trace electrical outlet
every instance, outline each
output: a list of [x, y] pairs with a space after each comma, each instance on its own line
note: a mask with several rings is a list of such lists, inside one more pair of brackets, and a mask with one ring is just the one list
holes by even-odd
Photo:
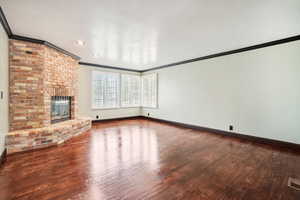
[[229, 130], [232, 131], [233, 131], [234, 128], [233, 125], [229, 125]]

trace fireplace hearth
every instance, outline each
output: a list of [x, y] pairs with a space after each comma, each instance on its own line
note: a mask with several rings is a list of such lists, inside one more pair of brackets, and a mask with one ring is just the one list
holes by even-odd
[[[43, 44], [39, 44], [11, 39], [9, 42], [9, 71], [11, 79], [9, 83], [9, 133], [6, 134], [6, 147], [8, 154], [49, 147], [58, 145], [90, 129], [91, 125], [91, 119], [80, 117], [78, 111], [78, 75], [79, 65], [78, 60], [57, 50]], [[28, 51], [33, 52], [28, 55]]]
[[71, 118], [71, 97], [69, 96], [52, 96], [51, 99], [51, 124], [63, 121], [70, 120]]

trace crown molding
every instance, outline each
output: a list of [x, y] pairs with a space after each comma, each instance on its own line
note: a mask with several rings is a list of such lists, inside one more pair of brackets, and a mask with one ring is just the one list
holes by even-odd
[[22, 41], [34, 43], [38, 44], [42, 44], [46, 46], [56, 50], [77, 60], [80, 60], [80, 57], [74, 54], [70, 53], [70, 52], [59, 47], [47, 41], [23, 36], [13, 34], [3, 11], [0, 5], [0, 21], [3, 27], [7, 34], [9, 39], [17, 40]]
[[151, 71], [156, 70], [172, 67], [179, 65], [195, 62], [203, 60], [212, 59], [218, 57], [224, 56], [241, 53], [244, 52], [268, 47], [282, 44], [296, 41], [300, 40], [300, 35], [295, 35], [297, 36], [294, 36], [282, 39], [272, 41], [255, 45], [250, 46], [238, 49], [227, 51], [209, 55], [191, 59], [186, 60], [168, 64], [155, 67], [144, 70], [131, 70], [133, 69], [115, 67], [89, 63], [79, 62], [83, 65], [93, 66], [105, 68], [121, 70], [138, 72], [142, 73]]
[[3, 27], [9, 38], [13, 35], [9, 25], [6, 18], [4, 13], [0, 5], [0, 21]]
[[33, 38], [17, 35], [14, 35], [14, 33], [10, 38], [10, 39], [22, 41], [29, 42], [33, 43], [40, 44], [44, 45], [48, 47], [56, 50], [77, 60], [80, 60], [80, 57], [74, 54], [70, 53], [70, 52], [59, 47], [51, 43], [46, 41]]
[[119, 70], [128, 71], [141, 73], [142, 72], [141, 70], [137, 70], [126, 68], [124, 68], [112, 66], [103, 65], [91, 63], [83, 62], [79, 62], [80, 65], [84, 65], [89, 66], [98, 67], [108, 69]]
[[213, 58], [230, 55], [253, 50], [264, 48], [277, 45], [291, 42], [295, 41], [300, 40], [300, 35], [295, 35], [297, 36], [294, 36], [278, 40], [268, 42], [256, 45], [254, 45], [238, 49], [222, 52], [205, 56], [196, 58], [173, 63], [160, 66], [140, 71], [142, 72], [146, 72], [161, 69], [175, 66], [185, 64]]
[[[230, 55], [254, 50], [268, 47], [282, 44], [300, 40], [300, 35], [290, 37], [286, 38], [272, 41], [255, 45], [250, 46], [233, 50], [222, 52], [205, 56], [200, 57], [181, 61], [172, 63], [151, 68], [144, 70], [137, 70], [126, 68], [117, 67], [91, 63], [83, 62], [79, 62], [80, 65], [84, 65], [88, 66], [99, 67], [109, 69], [128, 71], [142, 73], [155, 70], [171, 67], [184, 64], [210, 59], [218, 57]], [[12, 39], [30, 42], [35, 43], [42, 44], [61, 52], [77, 60], [80, 60], [80, 57], [69, 52], [51, 43], [44, 40], [41, 40], [22, 36], [13, 34], [8, 23], [1, 6], [0, 7], [0, 21], [6, 32], [9, 38]]]

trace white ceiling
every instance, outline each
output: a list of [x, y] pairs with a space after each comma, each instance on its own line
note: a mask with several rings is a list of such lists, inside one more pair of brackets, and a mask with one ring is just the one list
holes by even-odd
[[[48, 41], [81, 57], [82, 61], [105, 65], [142, 70], [149, 68], [193, 58], [270, 41], [300, 34], [300, 0], [294, 0], [157, 0], [33, 0], [0, 0], [4, 12], [14, 34], [31, 37]], [[87, 43], [82, 47], [75, 45], [75, 40], [82, 40]]]

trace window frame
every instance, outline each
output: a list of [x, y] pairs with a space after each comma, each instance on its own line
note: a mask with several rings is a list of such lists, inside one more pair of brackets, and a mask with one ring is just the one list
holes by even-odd
[[[142, 84], [141, 88], [142, 92], [141, 93], [141, 106], [142, 108], [153, 109], [157, 109], [158, 107], [158, 73], [149, 73], [147, 74], [141, 75], [141, 86]], [[154, 75], [155, 77], [155, 85], [156, 83], [155, 91], [156, 95], [155, 100], [155, 106], [144, 106], [143, 103], [143, 95], [144, 97], [143, 92], [144, 88], [143, 87], [143, 77], [146, 76], [151, 76]]]
[[[142, 94], [141, 79], [141, 75], [137, 74], [124, 73], [120, 73], [120, 108], [138, 108], [143, 106], [141, 106], [142, 100], [141, 100], [142, 98]], [[123, 106], [122, 103], [122, 80], [123, 80], [122, 76], [134, 76], [139, 78], [139, 101], [138, 105], [131, 105]]]
[[[91, 72], [91, 84], [91, 109], [94, 110], [98, 110], [119, 109], [120, 107], [120, 73], [107, 71], [93, 70]], [[110, 74], [114, 74], [117, 75], [118, 78], [116, 79], [118, 80], [117, 87], [116, 96], [117, 94], [117, 103], [115, 107], [99, 107], [95, 106], [94, 97], [95, 99], [94, 88], [94, 73]], [[103, 98], [103, 102], [105, 102], [105, 94], [104, 92]]]
[[[158, 73], [138, 74], [128, 73], [116, 72], [100, 70], [92, 70], [90, 75], [91, 75], [90, 83], [91, 85], [91, 109], [94, 110], [110, 110], [126, 108], [138, 108], [157, 109], [158, 107]], [[117, 106], [115, 107], [99, 107], [95, 106], [94, 99], [94, 79], [93, 74], [95, 73], [112, 74], [116, 74], [118, 77], [117, 99]], [[122, 106], [122, 75], [129, 75], [136, 76], [140, 78], [139, 95], [139, 105], [126, 106]], [[155, 106], [143, 106], [143, 79], [144, 76], [151, 76], [149, 75], [155, 76], [155, 96]]]

